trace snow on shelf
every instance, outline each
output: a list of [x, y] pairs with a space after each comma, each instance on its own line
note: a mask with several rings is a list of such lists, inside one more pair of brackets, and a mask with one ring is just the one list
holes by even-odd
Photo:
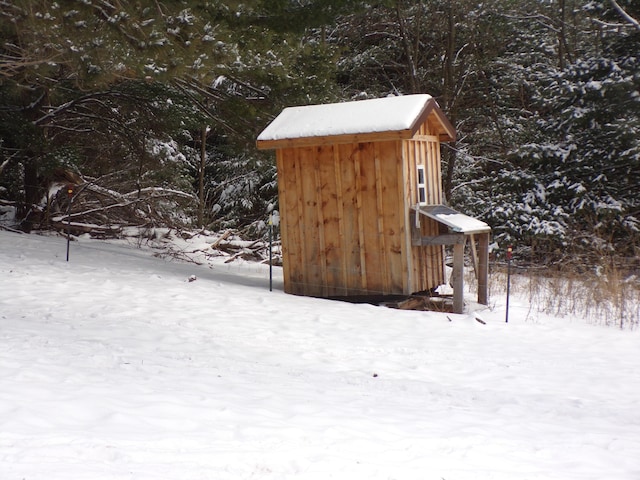
[[444, 205], [425, 205], [415, 208], [418, 212], [443, 224], [450, 228], [453, 232], [467, 234], [488, 233], [491, 229], [489, 225], [482, 221], [464, 214], [458, 212]]

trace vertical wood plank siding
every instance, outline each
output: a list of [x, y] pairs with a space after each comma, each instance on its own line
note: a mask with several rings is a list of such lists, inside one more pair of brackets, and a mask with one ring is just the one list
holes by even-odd
[[342, 187], [343, 200], [340, 208], [344, 227], [342, 247], [345, 253], [344, 262], [341, 266], [346, 278], [346, 284], [341, 286], [344, 290], [346, 295], [360, 294], [361, 284], [361, 256], [360, 252], [362, 245], [359, 235], [357, 191], [355, 165], [355, 157], [358, 145], [346, 144], [337, 146], [339, 161], [336, 167], [340, 175]]
[[319, 216], [322, 215], [320, 227], [323, 231], [323, 243], [321, 251], [324, 252], [324, 283], [323, 296], [335, 295], [335, 289], [344, 283], [340, 266], [343, 262], [341, 250], [342, 227], [338, 205], [342, 198], [335, 169], [334, 149], [324, 146], [320, 154], [325, 161], [319, 161], [317, 174], [320, 200], [319, 207]]
[[[440, 146], [438, 138], [434, 135], [430, 135], [425, 123], [417, 134], [410, 140], [405, 141], [405, 161], [409, 166], [411, 174], [411, 181], [408, 188], [411, 193], [411, 204], [415, 206], [418, 202], [417, 179], [417, 165], [424, 165], [425, 169], [426, 191], [426, 204], [438, 204], [442, 203], [440, 156]], [[411, 246], [411, 263], [414, 274], [414, 283], [412, 287], [412, 292], [428, 290], [444, 283], [445, 279], [444, 270], [444, 246]], [[439, 232], [439, 225], [437, 221], [421, 217], [420, 222], [421, 236], [436, 236]], [[415, 222], [415, 215], [411, 215], [411, 221]]]
[[[295, 209], [292, 211], [290, 203], [295, 193], [290, 193], [290, 188], [292, 188], [292, 180], [290, 175], [278, 175], [278, 184], [279, 210], [281, 221], [281, 226], [280, 231], [282, 247], [282, 255], [289, 260], [283, 263], [283, 282], [285, 286], [285, 291], [289, 293], [292, 282], [291, 273], [291, 267], [294, 263], [296, 259], [291, 253], [291, 246], [294, 239], [292, 239], [290, 243], [288, 233], [292, 228], [292, 216], [296, 214]], [[276, 152], [276, 166], [278, 172], [285, 172], [291, 169], [285, 162], [285, 160], [291, 161], [291, 154], [287, 155], [286, 151], [279, 148]]]
[[[334, 171], [336, 183], [336, 203], [338, 230], [338, 236], [336, 244], [339, 254], [339, 258], [335, 265], [335, 269], [336, 281], [333, 286], [335, 290], [333, 295], [347, 295], [348, 276], [346, 267], [349, 256], [349, 252], [345, 245], [346, 229], [344, 214], [344, 191], [340, 163], [340, 152], [338, 148], [333, 148], [333, 162], [332, 166]], [[332, 223], [328, 227], [329, 229], [336, 224]]]
[[[432, 288], [444, 282], [443, 247], [415, 247], [411, 245], [411, 223], [416, 221], [409, 208], [417, 203], [417, 163], [425, 166], [428, 203], [441, 203], [439, 140], [430, 131], [426, 121], [414, 139], [403, 141], [384, 141], [349, 144], [336, 144], [277, 149], [276, 157], [280, 203], [284, 285], [287, 293], [322, 297], [376, 294], [407, 294]], [[425, 236], [438, 234], [438, 223], [421, 219], [421, 230]]]

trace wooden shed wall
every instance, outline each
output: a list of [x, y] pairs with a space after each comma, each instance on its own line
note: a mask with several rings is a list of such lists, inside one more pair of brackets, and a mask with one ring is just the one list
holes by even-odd
[[277, 151], [285, 291], [289, 293], [316, 296], [336, 296], [401, 293], [410, 293], [408, 250], [406, 240], [410, 233], [406, 229], [405, 180], [402, 164], [402, 142], [385, 141], [282, 149]]
[[[409, 205], [416, 205], [418, 201], [417, 165], [424, 165], [426, 182], [426, 204], [442, 204], [440, 143], [438, 137], [432, 134], [429, 125], [425, 123], [411, 140], [403, 141], [403, 149], [405, 172], [408, 183], [405, 190], [406, 194], [405, 202]], [[412, 284], [411, 293], [432, 289], [445, 282], [444, 263], [444, 246], [416, 246], [410, 245], [410, 263]], [[423, 218], [419, 219], [421, 236], [435, 236], [439, 234], [440, 226], [436, 221]], [[415, 215], [411, 209], [406, 208], [406, 219], [409, 230], [416, 223]]]
[[[425, 166], [427, 204], [442, 204], [439, 127], [436, 119], [429, 116], [411, 139], [352, 143], [325, 143], [314, 146], [306, 145], [277, 149], [277, 163], [283, 249], [283, 270], [286, 293], [323, 297], [384, 294], [408, 294], [431, 289], [445, 282], [444, 265], [444, 246], [412, 246], [411, 230], [416, 220], [411, 207], [418, 203], [417, 164]], [[437, 236], [441, 227], [437, 222], [423, 217], [420, 221], [420, 236]]]

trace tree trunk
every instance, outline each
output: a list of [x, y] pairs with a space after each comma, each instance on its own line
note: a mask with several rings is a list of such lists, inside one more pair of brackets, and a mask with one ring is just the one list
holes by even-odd
[[454, 171], [457, 158], [456, 142], [452, 142], [445, 147], [447, 149], [442, 152], [444, 154], [443, 156], [446, 160], [446, 166], [444, 182], [444, 189], [443, 193], [445, 202], [448, 203], [450, 202], [452, 192]]
[[560, 16], [560, 25], [558, 31], [558, 51], [559, 69], [564, 71], [565, 65], [565, 4], [565, 0], [559, 0]]
[[409, 72], [409, 85], [411, 93], [420, 93], [419, 88], [419, 83], [417, 75], [417, 69], [414, 52], [412, 52], [412, 49], [406, 26], [406, 22], [401, 9], [400, 1], [396, 0], [396, 14], [403, 46], [405, 53], [407, 65]]
[[33, 211], [33, 206], [37, 204], [40, 196], [40, 191], [38, 173], [38, 161], [34, 158], [30, 158], [24, 162], [24, 176], [23, 180], [24, 190], [24, 202], [18, 207], [17, 216], [21, 219], [20, 228], [26, 232], [30, 232], [38, 222], [39, 216], [39, 212]]
[[559, 0], [560, 19], [559, 23], [560, 23], [558, 30], [558, 46], [559, 68], [564, 71], [567, 61], [572, 64], [573, 60], [573, 52], [567, 39], [566, 0]]
[[[447, 115], [451, 122], [455, 125], [455, 92], [454, 65], [456, 38], [456, 22], [454, 10], [454, 6], [450, 2], [447, 9], [447, 38], [446, 49], [443, 67], [443, 101]], [[446, 201], [450, 200], [451, 196], [455, 166], [457, 158], [455, 146], [455, 142], [444, 152], [444, 156], [447, 161], [447, 165], [444, 180], [444, 196]]]
[[198, 215], [198, 225], [200, 228], [204, 228], [204, 215], [205, 203], [204, 184], [206, 161], [206, 143], [208, 126], [204, 126], [202, 129], [201, 138], [200, 163], [199, 170], [199, 181], [198, 192], [199, 196]]

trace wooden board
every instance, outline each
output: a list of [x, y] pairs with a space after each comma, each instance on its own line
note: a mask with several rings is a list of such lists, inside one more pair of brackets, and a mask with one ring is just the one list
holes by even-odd
[[[427, 127], [420, 129], [420, 134], [414, 139], [403, 142], [405, 157], [404, 161], [407, 163], [410, 181], [407, 187], [410, 193], [411, 205], [416, 205], [418, 201], [417, 176], [417, 165], [423, 165], [425, 169], [426, 197], [426, 204], [440, 204], [442, 200], [440, 157], [440, 147], [437, 139]], [[429, 290], [445, 282], [443, 259], [444, 261], [444, 247], [436, 245], [423, 246], [411, 245], [411, 264], [413, 284], [410, 293]], [[418, 218], [421, 236], [435, 236], [439, 234], [439, 224], [431, 219]], [[410, 214], [410, 221], [416, 224], [416, 214]]]
[[381, 213], [378, 200], [377, 176], [374, 143], [362, 144], [359, 154], [360, 158], [359, 164], [360, 170], [359, 181], [359, 209], [361, 216], [361, 226], [360, 235], [364, 246], [363, 251], [363, 278], [363, 286], [368, 292], [386, 293], [384, 258], [384, 242], [380, 231], [381, 219]]
[[339, 161], [337, 168], [337, 173], [340, 177], [342, 189], [342, 215], [344, 228], [343, 233], [343, 267], [345, 272], [348, 294], [359, 294], [362, 287], [361, 279], [362, 277], [360, 229], [359, 224], [358, 199], [355, 167], [358, 153], [357, 145], [338, 145]]
[[334, 153], [336, 148], [329, 146], [325, 146], [318, 152], [320, 160], [318, 164], [317, 179], [320, 202], [319, 203], [319, 213], [320, 227], [323, 231], [322, 238], [321, 253], [323, 265], [323, 280], [326, 290], [324, 296], [330, 296], [343, 295], [345, 284], [343, 272], [341, 251], [342, 245], [342, 228], [339, 201], [342, 197], [338, 193], [337, 180], [335, 172], [336, 159]]
[[383, 141], [397, 141], [411, 138], [415, 132], [411, 129], [403, 130], [339, 135], [325, 136], [319, 136], [295, 138], [286, 138], [274, 140], [265, 140], [257, 141], [256, 145], [258, 149], [304, 148], [305, 147], [325, 145], [333, 145], [356, 144]]

